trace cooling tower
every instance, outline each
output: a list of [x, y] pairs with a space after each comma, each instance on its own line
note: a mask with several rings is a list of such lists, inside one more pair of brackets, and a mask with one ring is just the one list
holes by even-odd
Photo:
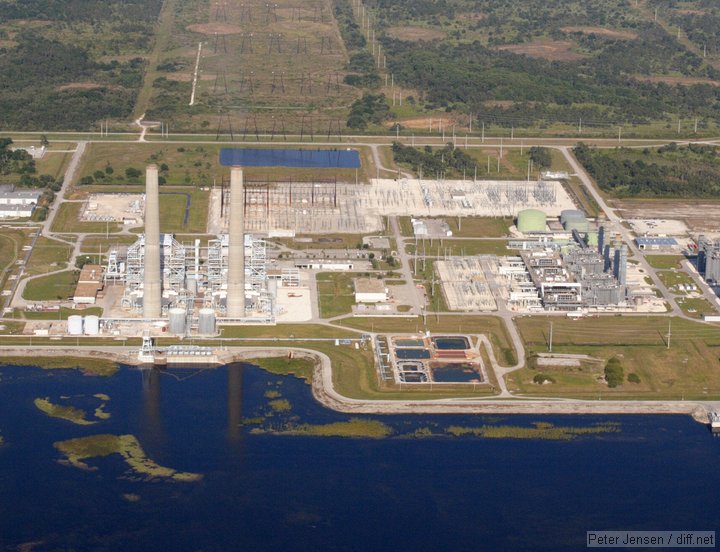
[[158, 181], [158, 167], [154, 165], [149, 165], [146, 170], [146, 180], [144, 254], [143, 318], [157, 318], [161, 316], [161, 306], [162, 284], [160, 264], [159, 198]]
[[228, 254], [227, 309], [227, 318], [240, 318], [245, 316], [245, 277], [244, 254], [244, 204], [243, 173], [241, 167], [232, 167], [231, 171], [230, 192], [229, 227], [228, 243], [229, 247]]

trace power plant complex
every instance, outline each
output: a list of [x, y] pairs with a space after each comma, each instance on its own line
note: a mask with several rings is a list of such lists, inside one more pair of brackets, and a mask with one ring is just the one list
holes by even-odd
[[146, 188], [144, 233], [139, 236], [136, 242], [126, 248], [117, 247], [110, 250], [104, 276], [106, 284], [123, 287], [120, 315], [116, 312], [102, 318], [106, 330], [121, 325], [136, 325], [138, 329], [161, 328], [177, 335], [188, 335], [195, 332], [204, 335], [214, 335], [218, 318], [225, 324], [273, 324], [275, 320], [275, 299], [268, 283], [266, 267], [266, 241], [244, 234], [244, 189], [242, 167], [231, 167], [228, 232], [204, 243], [199, 239], [188, 245], [180, 243], [173, 235], [160, 233], [158, 166], [151, 165], [146, 168]]

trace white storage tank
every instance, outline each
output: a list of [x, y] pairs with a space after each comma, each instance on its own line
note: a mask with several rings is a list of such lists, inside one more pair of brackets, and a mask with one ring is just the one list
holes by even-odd
[[84, 333], [87, 335], [99, 335], [99, 317], [95, 315], [89, 315], [84, 318]]
[[177, 335], [185, 335], [186, 313], [184, 308], [175, 307], [168, 310], [169, 320], [169, 329], [170, 333]]
[[203, 308], [199, 310], [199, 317], [198, 330], [199, 334], [204, 335], [214, 335], [216, 331], [216, 318], [214, 309], [210, 308]]
[[83, 317], [78, 315], [72, 315], [68, 317], [67, 325], [68, 329], [68, 334], [73, 335], [82, 335], [83, 331]]

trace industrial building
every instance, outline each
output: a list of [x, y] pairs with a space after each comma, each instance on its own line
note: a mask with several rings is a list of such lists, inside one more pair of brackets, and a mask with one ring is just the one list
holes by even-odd
[[[597, 234], [594, 247], [589, 246], [576, 227], [572, 232], [576, 242], [559, 247], [529, 248], [520, 251], [520, 257], [535, 293], [521, 273], [522, 268], [515, 257], [501, 264], [500, 275], [513, 282], [510, 291], [510, 303], [526, 308], [536, 307], [536, 298], [540, 299], [544, 310], [572, 311], [587, 308], [620, 305], [626, 301], [627, 289], [627, 246], [605, 244], [605, 229], [601, 225]], [[584, 218], [568, 212], [562, 222], [570, 226], [581, 225]]]
[[697, 265], [698, 271], [702, 274], [706, 281], [716, 283], [720, 282], [720, 241], [707, 238], [701, 234], [698, 238], [698, 246]]
[[42, 195], [42, 191], [32, 190], [16, 190], [12, 184], [4, 185], [0, 189], [0, 217], [28, 217], [32, 216], [34, 210]]
[[224, 323], [266, 324], [275, 322], [275, 299], [272, 291], [277, 285], [277, 281], [268, 281], [265, 241], [244, 233], [244, 198], [242, 168], [232, 167], [229, 215], [229, 233], [219, 235], [203, 244], [198, 238], [189, 244], [179, 243], [172, 234], [160, 234], [159, 220], [158, 171], [156, 166], [150, 165], [146, 169], [145, 233], [139, 236], [135, 243], [125, 248], [117, 247], [109, 251], [104, 280], [108, 286], [122, 285], [121, 307], [124, 312], [122, 316], [109, 316], [104, 320], [112, 326], [115, 321], [167, 322], [171, 333], [185, 335], [195, 328], [202, 334], [215, 332], [216, 318], [222, 318]]
[[358, 278], [353, 280], [355, 300], [356, 303], [381, 303], [387, 301], [388, 297], [388, 291], [383, 281], [384, 280], [373, 278]]
[[668, 251], [676, 249], [680, 246], [675, 238], [667, 237], [637, 237], [635, 241], [639, 249], [644, 251], [646, 250], [659, 251], [668, 250]]
[[73, 297], [73, 302], [77, 305], [92, 305], [96, 303], [98, 293], [104, 288], [104, 267], [92, 264], [86, 264], [81, 270]]

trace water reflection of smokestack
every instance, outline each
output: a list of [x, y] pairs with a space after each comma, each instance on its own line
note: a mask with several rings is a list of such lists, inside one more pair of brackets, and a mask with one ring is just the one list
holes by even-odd
[[156, 459], [161, 455], [166, 440], [162, 423], [161, 400], [161, 392], [160, 371], [154, 368], [142, 370], [143, 394], [143, 409], [142, 422], [143, 434], [142, 443], [145, 448], [148, 455]]
[[242, 425], [242, 364], [238, 363], [234, 363], [227, 366], [227, 439], [232, 444], [236, 444], [240, 441], [242, 434], [241, 423]]

